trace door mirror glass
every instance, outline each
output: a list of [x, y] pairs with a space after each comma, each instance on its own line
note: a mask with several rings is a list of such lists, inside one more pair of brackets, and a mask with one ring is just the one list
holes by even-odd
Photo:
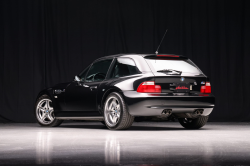
[[74, 80], [78, 82], [80, 81], [80, 78], [77, 76], [76, 75]]

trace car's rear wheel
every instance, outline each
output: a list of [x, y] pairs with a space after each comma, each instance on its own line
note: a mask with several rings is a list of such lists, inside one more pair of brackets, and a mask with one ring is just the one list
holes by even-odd
[[207, 123], [209, 116], [201, 116], [199, 117], [194, 119], [188, 118], [180, 118], [178, 119], [180, 123], [184, 128], [191, 129], [198, 129], [202, 127]]
[[62, 122], [62, 120], [59, 120], [55, 118], [54, 114], [54, 110], [51, 99], [46, 95], [41, 95], [43, 96], [39, 97], [36, 103], [35, 113], [37, 122], [42, 126], [54, 127], [59, 126]]
[[105, 103], [104, 104], [104, 120], [107, 127], [112, 130], [120, 130], [129, 128], [132, 124], [134, 120], [134, 117], [130, 115], [127, 109], [127, 107], [122, 97], [119, 93], [115, 92], [112, 92], [106, 99]]

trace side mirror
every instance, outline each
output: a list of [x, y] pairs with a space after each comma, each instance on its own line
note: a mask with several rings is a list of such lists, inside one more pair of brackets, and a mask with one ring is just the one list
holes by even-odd
[[80, 78], [76, 75], [74, 80], [78, 82], [80, 81]]

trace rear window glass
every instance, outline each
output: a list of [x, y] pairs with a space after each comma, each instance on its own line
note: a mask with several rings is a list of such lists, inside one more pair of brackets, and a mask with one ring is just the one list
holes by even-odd
[[149, 65], [151, 69], [155, 72], [162, 70], [169, 69], [175, 70], [182, 71], [182, 73], [190, 73], [199, 74], [203, 73], [201, 71], [191, 60], [187, 59], [179, 59], [181, 60], [175, 59], [171, 60], [161, 59], [145, 59]]

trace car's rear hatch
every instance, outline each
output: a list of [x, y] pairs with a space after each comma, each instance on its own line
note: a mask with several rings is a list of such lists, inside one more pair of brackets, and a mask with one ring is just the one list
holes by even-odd
[[202, 86], [206, 83], [207, 79], [207, 78], [202, 72], [192, 61], [187, 58], [175, 55], [154, 55], [150, 56], [146, 56], [144, 57], [154, 75], [155, 75], [155, 84], [161, 86], [161, 93], [180, 94], [186, 95], [189, 94], [198, 94], [200, 91], [201, 86]]

